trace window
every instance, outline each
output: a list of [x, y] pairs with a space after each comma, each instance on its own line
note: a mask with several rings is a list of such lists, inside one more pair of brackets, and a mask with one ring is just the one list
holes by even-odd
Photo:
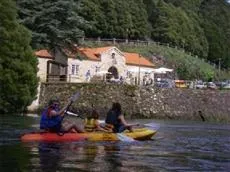
[[100, 67], [98, 65], [97, 67], [96, 65], [95, 70], [96, 73], [100, 71]]
[[112, 59], [115, 59], [115, 53], [112, 53]]
[[75, 73], [75, 65], [72, 65], [71, 72], [72, 75], [76, 74]]
[[71, 74], [74, 75], [78, 75], [79, 73], [79, 65], [73, 64], [71, 70]]
[[76, 65], [76, 70], [75, 71], [77, 76], [79, 73], [79, 65]]
[[117, 62], [115, 58], [115, 53], [112, 53], [112, 62], [113, 64], [117, 64]]

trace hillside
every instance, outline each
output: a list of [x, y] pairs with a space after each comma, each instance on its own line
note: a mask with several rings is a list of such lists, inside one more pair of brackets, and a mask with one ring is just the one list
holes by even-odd
[[67, 46], [71, 44], [77, 43], [81, 37], [104, 38], [136, 39], [145, 40], [153, 40], [158, 42], [165, 43], [182, 48], [186, 51], [217, 65], [220, 63], [221, 68], [227, 69], [230, 68], [230, 30], [230, 4], [225, 0], [142, 0], [71, 0], [67, 1], [63, 0], [30, 1], [24, 0], [17, 0], [19, 18], [22, 24], [31, 30], [33, 38], [31, 43], [34, 49], [45, 47], [53, 48], [57, 46]]

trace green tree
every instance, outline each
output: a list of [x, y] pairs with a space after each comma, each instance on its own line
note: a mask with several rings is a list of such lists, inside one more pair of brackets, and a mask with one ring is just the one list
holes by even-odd
[[35, 0], [31, 1], [25, 0], [18, 0], [17, 3], [19, 10], [19, 16], [22, 23], [32, 31], [32, 37], [33, 35], [32, 44], [33, 48], [38, 48], [42, 46], [53, 48], [56, 47], [61, 47], [72, 44], [77, 43], [80, 37], [84, 36], [84, 30], [88, 27], [87, 23], [83, 18], [78, 15], [78, 12], [81, 6], [80, 5], [79, 0]]
[[[230, 4], [225, 0], [183, 0], [184, 1], [178, 0], [165, 0], [165, 2], [172, 4], [177, 7], [179, 7], [183, 9], [189, 17], [190, 19], [194, 20], [194, 23], [197, 23], [195, 31], [201, 35], [205, 36], [208, 43], [208, 49], [207, 59], [212, 62], [218, 64], [221, 60], [221, 66], [225, 68], [230, 68], [230, 51], [229, 47], [230, 41]], [[189, 47], [193, 47], [190, 44]]]
[[203, 17], [203, 21], [202, 26], [204, 27], [205, 33], [206, 36], [209, 44], [209, 50], [208, 59], [213, 62], [217, 64], [218, 64], [220, 59], [221, 65], [222, 67], [226, 68], [230, 68], [230, 47], [229, 49], [230, 41], [230, 4], [228, 3], [224, 0], [214, 1], [216, 0], [204, 0], [201, 5], [200, 10], [201, 16]]
[[86, 20], [90, 23], [90, 27], [87, 27], [85, 30], [85, 32], [86, 36], [91, 37], [98, 37], [102, 36], [103, 32], [103, 28], [105, 28], [107, 27], [104, 14], [101, 8], [98, 0], [83, 0], [81, 3], [81, 9], [79, 10], [79, 14]]
[[148, 14], [145, 8], [145, 3], [144, 5], [143, 0], [130, 0], [128, 7], [129, 7], [130, 14], [131, 14], [134, 27], [133, 34], [132, 32], [134, 38], [149, 38], [150, 34], [150, 25], [148, 21]]
[[23, 112], [26, 108], [34, 99], [36, 95], [38, 80], [36, 75], [37, 71], [37, 60], [34, 56], [30, 44], [31, 38], [30, 34], [26, 28], [18, 23], [17, 18], [17, 14], [16, 5], [13, 0], [1, 0], [0, 3], [0, 98], [0, 113]]
[[159, 0], [158, 4], [157, 5], [158, 10], [155, 12], [157, 12], [155, 22], [153, 25], [152, 37], [156, 40], [161, 42], [168, 43], [184, 48], [184, 49], [202, 57], [207, 57], [208, 51], [208, 44], [203, 30], [200, 26], [200, 25], [199, 21], [197, 17], [191, 15], [191, 16], [186, 13], [186, 11], [179, 7], [175, 7], [174, 5], [170, 3], [166, 3], [162, 0]]
[[121, 0], [86, 0], [82, 1], [82, 7], [84, 7], [80, 10], [80, 14], [88, 21], [92, 27], [87, 30], [86, 35], [90, 37], [93, 36], [111, 38], [115, 37], [118, 38], [137, 38], [135, 39], [141, 38], [145, 38], [149, 36], [149, 29], [148, 16], [145, 7], [144, 3], [140, 0], [129, 0], [125, 1]]

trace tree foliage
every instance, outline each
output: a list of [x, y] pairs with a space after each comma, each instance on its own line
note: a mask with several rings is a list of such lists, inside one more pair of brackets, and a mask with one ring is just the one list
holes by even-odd
[[90, 23], [91, 27], [86, 32], [86, 36], [90, 37], [94, 36], [99, 37], [114, 38], [112, 37], [121, 38], [131, 38], [135, 39], [149, 37], [149, 27], [148, 16], [145, 7], [144, 3], [140, 0], [125, 0], [127, 1], [119, 0], [85, 0], [81, 2], [83, 7], [80, 11], [80, 14]]
[[25, 110], [35, 97], [37, 88], [37, 79], [36, 75], [37, 71], [37, 61], [33, 54], [30, 44], [31, 38], [30, 34], [27, 29], [23, 26], [19, 24], [16, 18], [17, 17], [16, 4], [11, 0], [1, 0], [0, 3], [0, 98], [0, 113], [21, 112]]
[[[198, 34], [200, 31], [201, 38], [205, 37], [207, 41], [208, 45], [200, 44], [207, 50], [207, 54], [203, 54], [203, 57], [212, 62], [218, 64], [220, 59], [222, 67], [226, 68], [230, 68], [230, 47], [229, 49], [230, 41], [230, 3], [225, 0], [182, 0], [184, 1], [176, 0], [164, 0], [168, 3], [170, 3], [177, 7], [181, 8], [186, 12], [190, 19], [194, 19], [199, 23], [194, 23], [197, 28], [201, 28], [203, 30], [195, 30]], [[197, 54], [201, 55], [202, 58], [202, 54]], [[191, 47], [191, 45], [188, 46]]]
[[70, 43], [76, 43], [80, 37], [84, 36], [98, 38], [96, 37], [107, 38], [151, 39], [153, 40], [171, 44], [185, 49], [186, 51], [217, 64], [221, 58], [222, 67], [230, 68], [230, 50], [229, 46], [230, 34], [230, 4], [225, 0], [159, 0], [68, 0], [18, 0], [19, 14], [22, 23], [28, 27], [32, 32], [33, 37], [32, 46], [36, 48], [42, 46], [49, 46], [52, 48], [58, 45], [64, 45]]
[[209, 48], [208, 59], [213, 62], [217, 64], [219, 63], [219, 60], [221, 60], [221, 65], [226, 68], [230, 68], [230, 4], [223, 0], [216, 1], [214, 0], [203, 0], [203, 1], [200, 8], [200, 12], [203, 18], [203, 22], [202, 25], [205, 31], [205, 34], [209, 44]]
[[143, 0], [67, 0], [18, 0], [19, 14], [22, 23], [28, 27], [32, 32], [33, 37], [32, 46], [36, 48], [40, 46], [53, 46], [76, 42], [85, 33], [86, 37], [116, 38], [143, 39], [150, 39], [174, 45], [185, 49], [186, 51], [217, 64], [221, 58], [222, 67], [230, 68], [230, 50], [229, 46], [230, 34], [230, 4], [225, 0]]
[[208, 53], [208, 44], [203, 30], [200, 26], [199, 18], [195, 14], [193, 15], [188, 15], [188, 13], [180, 7], [176, 7], [171, 3], [166, 3], [162, 0], [160, 0], [157, 4], [157, 12], [155, 22], [153, 26], [152, 37], [156, 40], [161, 42], [170, 43], [177, 46], [182, 47], [186, 50], [202, 57], [207, 57]]
[[86, 20], [78, 15], [78, 11], [80, 7], [78, 0], [29, 0], [31, 1], [25, 0], [18, 0], [17, 3], [19, 11], [19, 16], [23, 24], [32, 31], [32, 45], [34, 48], [45, 47], [50, 47], [50, 48], [66, 46], [67, 45], [77, 43], [80, 37], [84, 36], [84, 29], [88, 28]]

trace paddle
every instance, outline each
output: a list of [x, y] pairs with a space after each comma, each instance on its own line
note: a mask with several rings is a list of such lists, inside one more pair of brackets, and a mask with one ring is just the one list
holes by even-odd
[[[139, 124], [135, 124], [132, 126], [144, 126], [152, 129], [157, 130], [160, 128], [160, 124], [158, 124], [151, 122], [153, 123]], [[102, 124], [106, 123], [102, 120], [99, 120], [100, 125], [101, 124]]]
[[77, 92], [73, 94], [70, 99], [70, 102], [65, 111], [65, 115], [66, 113], [74, 101], [75, 102], [78, 98], [79, 100], [80, 94], [80, 92]]
[[79, 118], [84, 119], [84, 117], [82, 117], [82, 116], [69, 111], [64, 112], [68, 115], [76, 117], [81, 117]]
[[[125, 135], [126, 134], [120, 133], [115, 133], [120, 141], [129, 142], [131, 142], [136, 141], [134, 139], [130, 137]], [[98, 121], [100, 124], [104, 124], [106, 123], [102, 120], [98, 120]]]
[[160, 128], [160, 124], [152, 123], [149, 123], [145, 124], [141, 124], [151, 129], [158, 130]]

